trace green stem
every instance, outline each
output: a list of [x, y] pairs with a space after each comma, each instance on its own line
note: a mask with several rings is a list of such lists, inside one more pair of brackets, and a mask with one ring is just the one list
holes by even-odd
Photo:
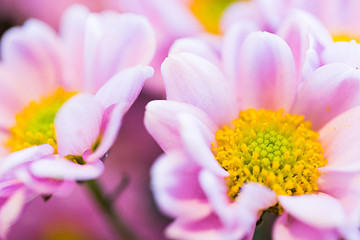
[[90, 180], [86, 182], [89, 191], [98, 205], [104, 213], [106, 216], [109, 222], [117, 232], [121, 238], [121, 239], [128, 240], [133, 240], [137, 239], [130, 229], [126, 226], [124, 222], [121, 218], [116, 212], [110, 199], [106, 197], [106, 196], [102, 190], [98, 181], [96, 180]]

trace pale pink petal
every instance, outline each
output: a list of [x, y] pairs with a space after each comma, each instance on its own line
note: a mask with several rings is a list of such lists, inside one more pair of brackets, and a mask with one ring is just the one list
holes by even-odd
[[82, 88], [82, 84], [84, 67], [84, 50], [85, 32], [86, 24], [88, 17], [90, 13], [88, 9], [81, 5], [77, 5], [70, 8], [63, 13], [60, 25], [60, 34], [62, 38], [64, 44], [67, 50], [65, 54], [67, 54], [66, 68], [64, 72], [65, 78], [64, 76], [65, 85], [71, 87], [69, 88], [79, 90]]
[[305, 119], [311, 121], [314, 130], [318, 130], [329, 121], [343, 112], [356, 106], [360, 105], [360, 72], [344, 64], [339, 63], [326, 65], [318, 69], [310, 75], [303, 83], [299, 89], [295, 103], [291, 112], [305, 116]]
[[360, 45], [353, 40], [354, 41], [348, 42], [336, 42], [324, 49], [322, 53], [322, 59], [325, 64], [334, 63], [343, 63], [348, 65], [355, 69], [359, 69], [360, 67], [360, 61], [359, 57], [360, 51]]
[[180, 128], [178, 116], [184, 113], [192, 114], [206, 125], [210, 129], [215, 132], [217, 128], [212, 121], [204, 112], [197, 108], [189, 104], [184, 103], [165, 100], [158, 100], [156, 101], [152, 101], [146, 106], [146, 110], [145, 114], [144, 123], [148, 131], [156, 140], [162, 149], [165, 151], [176, 148], [182, 148], [183, 144], [180, 135]]
[[87, 162], [92, 162], [106, 155], [106, 154], [115, 141], [121, 126], [123, 117], [128, 108], [129, 107], [125, 104], [120, 103], [113, 107], [110, 107], [104, 114], [102, 120], [101, 127], [101, 131], [99, 137], [100, 142], [99, 144], [93, 153], [87, 152], [84, 156], [84, 160]]
[[245, 39], [249, 33], [259, 30], [257, 25], [253, 22], [249, 21], [241, 21], [234, 24], [227, 30], [223, 40], [222, 49], [223, 68], [228, 78], [230, 79], [233, 86], [236, 86], [236, 80], [239, 74], [238, 70], [238, 64], [241, 53], [240, 49]]
[[274, 225], [273, 229], [273, 233], [272, 235], [273, 239], [282, 240], [336, 240], [340, 238], [340, 237], [334, 230], [330, 229], [322, 229], [314, 228], [301, 222], [296, 220], [285, 213], [279, 216]]
[[330, 172], [322, 174], [318, 179], [317, 184], [320, 191], [330, 195], [334, 197], [340, 201], [344, 207], [345, 211], [346, 211], [348, 223], [346, 224], [348, 227], [352, 225], [357, 225], [360, 221], [360, 201], [359, 203], [360, 195], [360, 177], [359, 173], [337, 172]]
[[360, 107], [356, 107], [338, 116], [323, 127], [320, 131], [320, 140], [322, 147], [325, 151], [324, 156], [327, 161], [326, 166], [321, 168], [321, 171], [325, 172], [330, 171], [336, 171], [355, 172], [360, 170], [360, 165], [359, 158], [360, 151], [359, 147], [360, 125], [358, 124], [360, 120]]
[[332, 39], [330, 35], [326, 29], [321, 23], [321, 22], [311, 15], [305, 12], [297, 10], [294, 10], [290, 12], [288, 17], [284, 20], [284, 24], [282, 24], [277, 32], [277, 34], [285, 40], [289, 46], [292, 51], [295, 61], [299, 80], [300, 82], [301, 75], [303, 71], [310, 71], [307, 69], [303, 69], [305, 65], [305, 67], [309, 66], [310, 56], [308, 51], [320, 51], [327, 45], [332, 44]]
[[85, 64], [85, 74], [87, 83], [90, 88], [86, 88], [92, 91], [99, 89], [105, 82], [117, 72], [126, 68], [133, 67], [137, 65], [147, 65], [153, 57], [155, 46], [155, 35], [148, 21], [143, 17], [131, 14], [123, 14], [119, 15], [114, 12], [107, 12], [97, 16], [90, 16], [88, 21], [85, 42], [85, 59], [89, 58]]
[[51, 195], [55, 194], [58, 196], [65, 196], [69, 194], [73, 189], [74, 185], [74, 181], [64, 181], [63, 179], [45, 178], [39, 178], [33, 175], [28, 169], [23, 168], [16, 171], [16, 178], [23, 183], [26, 187], [28, 189], [32, 191], [37, 194]]
[[219, 57], [216, 52], [212, 49], [210, 45], [205, 42], [195, 38], [183, 38], [176, 40], [169, 50], [169, 54], [174, 54], [184, 52], [188, 52], [199, 56], [206, 59], [211, 62], [216, 66], [220, 66]]
[[281, 108], [287, 111], [291, 106], [296, 95], [297, 81], [295, 69], [295, 63], [290, 48], [282, 39], [275, 35], [264, 32], [256, 32], [251, 34], [245, 39], [239, 54], [239, 73], [236, 88], [242, 109], [253, 108], [263, 108], [273, 110], [277, 110]]
[[345, 223], [345, 214], [344, 209], [339, 201], [332, 197], [328, 195], [324, 194], [305, 194], [307, 195], [291, 196], [286, 196], [280, 195], [278, 198], [281, 205], [284, 209], [284, 211], [298, 220], [316, 228], [330, 228], [337, 227]]
[[220, 178], [207, 171], [202, 171], [199, 177], [201, 185], [209, 199], [209, 200], [218, 216], [226, 227], [236, 229], [242, 229], [243, 235], [249, 235], [260, 216], [262, 211], [272, 206], [278, 201], [275, 193], [266, 187], [263, 186], [256, 183], [248, 183], [243, 186], [237, 198], [234, 203], [231, 203], [230, 199], [227, 194], [228, 189], [224, 177]]
[[24, 185], [19, 179], [13, 178], [6, 178], [8, 179], [3, 178], [2, 179], [0, 182], [0, 199], [4, 199], [8, 198], [15, 192], [24, 186]]
[[173, 100], [188, 103], [198, 107], [204, 111], [213, 119], [215, 123], [221, 126], [228, 123], [232, 120], [235, 119], [238, 113], [238, 109], [235, 97], [230, 86], [223, 75], [220, 70], [207, 60], [193, 54], [187, 53], [172, 54], [164, 61], [161, 68], [164, 80], [167, 97], [168, 100]]
[[214, 133], [209, 130], [203, 123], [194, 116], [186, 113], [179, 115], [180, 129], [180, 135], [183, 142], [184, 148], [187, 153], [191, 156], [194, 161], [202, 167], [221, 177], [224, 177], [229, 175], [219, 164], [215, 158], [211, 150], [211, 143], [215, 141]]
[[45, 144], [43, 145], [42, 145], [31, 147], [18, 151], [14, 152], [10, 154], [5, 158], [1, 160], [0, 167], [0, 174], [1, 176], [8, 173], [14, 168], [18, 167], [22, 164], [40, 159], [48, 155], [51, 155], [54, 151], [53, 147], [49, 145]]
[[25, 203], [25, 190], [23, 189], [19, 189], [8, 199], [6, 201], [1, 207], [0, 205], [0, 237], [2, 238], [6, 238], [6, 235], [10, 227], [18, 218], [22, 210]]
[[[228, 232], [225, 232], [221, 223], [215, 214], [211, 214], [206, 217], [202, 219], [195, 221], [186, 221], [179, 219], [177, 219], [173, 222], [166, 228], [165, 235], [170, 239], [190, 239], [194, 240], [201, 239], [213, 240], [224, 239], [237, 239], [240, 237], [235, 235], [235, 236]], [[239, 235], [241, 236], [241, 232]]]
[[277, 202], [277, 195], [272, 190], [265, 186], [257, 183], [249, 182], [244, 184], [235, 202], [235, 211], [240, 214], [236, 215], [240, 226], [246, 226], [247, 233], [249, 233], [251, 229], [255, 224], [260, 217], [263, 211], [276, 204]]
[[151, 67], [143, 66], [138, 66], [131, 68], [127, 69], [120, 72], [115, 75], [100, 88], [97, 92], [95, 96], [96, 99], [103, 104], [104, 108], [108, 108], [110, 106], [114, 104], [122, 103], [128, 108], [135, 101], [141, 90], [144, 84], [145, 80], [153, 76], [154, 71]]
[[286, 12], [285, 10], [286, 4], [282, 3], [282, 0], [275, 0], [271, 1], [265, 0], [253, 0], [251, 1], [236, 1], [227, 8], [222, 15], [221, 22], [220, 22], [222, 30], [226, 29], [233, 24], [239, 21], [247, 20], [255, 22], [262, 28], [260, 29], [270, 32], [274, 32], [277, 28], [280, 23], [283, 16]]
[[30, 166], [30, 171], [36, 176], [42, 178], [52, 178], [70, 180], [78, 180], [82, 181], [87, 180], [98, 178], [102, 174], [104, 167], [103, 163], [101, 160], [91, 163], [86, 163], [85, 165], [81, 165], [73, 162], [71, 160], [60, 158], [44, 158], [34, 162]]
[[[28, 88], [38, 93], [47, 93], [62, 82], [63, 76], [63, 50], [61, 44], [54, 31], [47, 25], [37, 20], [32, 19], [25, 22], [25, 24], [21, 27], [14, 28], [5, 34], [1, 47], [2, 47], [2, 56], [4, 61], [18, 67], [24, 68], [25, 72], [30, 67], [30, 71], [34, 71], [37, 77], [31, 78], [31, 88]], [[29, 84], [29, 78], [21, 80], [25, 84]]]
[[78, 94], [68, 100], [59, 110], [55, 118], [55, 128], [58, 150], [58, 154], [62, 157], [69, 155], [82, 155], [87, 150], [92, 148], [98, 137], [100, 132], [101, 122], [105, 108], [91, 95], [83, 93], [85, 94]]
[[151, 185], [154, 196], [161, 210], [169, 216], [188, 219], [200, 219], [211, 213], [211, 206], [207, 203], [205, 195], [201, 189], [198, 181], [199, 167], [187, 159], [185, 155], [179, 151], [170, 151], [158, 158], [151, 169]]

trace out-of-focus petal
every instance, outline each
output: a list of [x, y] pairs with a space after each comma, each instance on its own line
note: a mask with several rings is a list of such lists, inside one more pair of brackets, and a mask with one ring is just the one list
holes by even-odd
[[117, 72], [126, 68], [133, 67], [137, 65], [147, 65], [152, 58], [155, 50], [155, 35], [149, 22], [143, 17], [131, 14], [126, 14], [118, 15], [114, 12], [107, 12], [102, 15], [90, 15], [87, 23], [84, 54], [85, 64], [85, 78], [86, 84], [85, 88], [91, 91], [95, 91]]
[[58, 150], [58, 154], [62, 157], [69, 155], [82, 155], [87, 150], [92, 148], [96, 141], [99, 135], [104, 108], [100, 102], [99, 102], [91, 95], [83, 93], [84, 94], [78, 94], [68, 100], [59, 110], [55, 118], [55, 128]]
[[340, 236], [332, 229], [317, 229], [296, 220], [285, 213], [279, 216], [274, 225], [273, 229], [273, 233], [272, 235], [273, 239], [282, 240], [334, 240], [339, 239]]
[[53, 178], [69, 180], [80, 180], [80, 181], [93, 179], [99, 177], [103, 171], [104, 166], [101, 160], [91, 163], [86, 163], [85, 165], [81, 165], [73, 162], [67, 159], [59, 158], [44, 158], [34, 162], [30, 166], [30, 171], [36, 176], [42, 178]]
[[277, 34], [285, 40], [289, 46], [292, 51], [295, 60], [299, 81], [303, 71], [309, 71], [302, 68], [309, 66], [310, 57], [308, 51], [311, 48], [317, 51], [321, 51], [324, 47], [333, 42], [331, 36], [321, 22], [311, 15], [305, 12], [298, 10], [294, 10], [289, 12], [289, 16], [284, 20], [284, 24], [281, 25], [277, 32]]
[[10, 29], [4, 36], [1, 46], [2, 58], [5, 62], [15, 66], [20, 66], [25, 71], [29, 71], [36, 76], [31, 76], [31, 82], [28, 78], [22, 79], [23, 87], [28, 85], [32, 91], [29, 91], [38, 94], [43, 94], [52, 90], [56, 85], [61, 83], [63, 78], [63, 50], [60, 41], [57, 39], [56, 34], [49, 26], [35, 19], [31, 19], [26, 21], [23, 27], [15, 28]]
[[75, 5], [64, 12], [61, 21], [60, 28], [60, 32], [64, 44], [68, 50], [65, 54], [67, 54], [67, 59], [66, 63], [65, 63], [67, 67], [65, 73], [64, 84], [72, 89], [79, 90], [83, 87], [82, 83], [84, 71], [84, 48], [85, 34], [86, 24], [88, 17], [90, 13], [88, 9], [81, 5]]
[[156, 140], [162, 149], [165, 151], [176, 148], [180, 148], [183, 146], [180, 134], [180, 126], [178, 118], [180, 114], [188, 113], [193, 115], [205, 124], [210, 130], [216, 131], [216, 126], [208, 116], [200, 109], [193, 106], [189, 104], [166, 100], [158, 100], [154, 101], [151, 101], [146, 107], [145, 117], [144, 122], [146, 127], [148, 131]]
[[334, 63], [343, 63], [348, 65], [354, 68], [355, 69], [359, 69], [360, 67], [360, 61], [359, 57], [360, 53], [360, 44], [356, 43], [354, 40], [350, 42], [336, 42], [324, 49], [322, 53], [322, 59], [325, 64]]
[[152, 76], [154, 71], [151, 67], [143, 66], [138, 66], [136, 67], [130, 68], [122, 71], [116, 74], [99, 89], [95, 96], [96, 99], [103, 104], [104, 108], [108, 108], [110, 105], [121, 103], [128, 107], [135, 101], [139, 94], [144, 84], [144, 81]]
[[6, 238], [6, 235], [11, 225], [16, 221], [20, 214], [22, 210], [25, 203], [25, 191], [24, 189], [20, 189], [13, 193], [11, 197], [7, 199], [5, 203], [1, 206], [0, 207], [0, 237], [2, 238]]
[[266, 32], [256, 32], [248, 35], [243, 44], [239, 53], [239, 73], [236, 86], [237, 93], [242, 109], [255, 108], [263, 108], [271, 110], [277, 110], [281, 108], [288, 112], [296, 95], [297, 81], [295, 69], [295, 63], [290, 49], [286, 42], [277, 36]]
[[24, 163], [34, 161], [42, 158], [53, 153], [54, 151], [53, 147], [47, 144], [36, 146], [31, 147], [12, 153], [2, 160], [0, 166], [0, 175], [2, 175], [6, 174], [14, 168]]
[[241, 55], [241, 47], [248, 34], [255, 31], [259, 30], [258, 26], [254, 22], [250, 21], [241, 21], [234, 24], [227, 30], [223, 40], [222, 49], [223, 68], [227, 76], [235, 88], [236, 84], [236, 80], [238, 77], [239, 72], [238, 65], [239, 59]]
[[316, 228], [330, 228], [337, 227], [341, 225], [345, 222], [345, 213], [343, 208], [340, 202], [334, 198], [328, 195], [324, 194], [307, 194], [303, 195], [293, 196], [288, 196], [280, 195], [278, 198], [279, 202], [286, 212], [295, 218], [307, 224]]
[[356, 106], [360, 106], [360, 71], [352, 68], [344, 64], [339, 63], [326, 65], [318, 69], [309, 76], [303, 83], [299, 89], [295, 103], [292, 110], [293, 113], [304, 115], [306, 120], [311, 121], [313, 129], [318, 130], [333, 118], [346, 111]]
[[216, 66], [220, 67], [219, 57], [216, 53], [211, 47], [211, 46], [204, 42], [199, 39], [193, 38], [182, 38], [177, 40], [176, 40], [172, 46], [169, 51], [169, 54], [174, 54], [184, 52], [188, 52], [199, 56], [211, 62]]
[[99, 137], [100, 142], [93, 153], [87, 152], [84, 156], [84, 160], [87, 162], [92, 162], [104, 156], [113, 144], [117, 136], [120, 129], [122, 123], [122, 119], [128, 107], [124, 104], [120, 103], [112, 108], [106, 110], [104, 114], [102, 119], [100, 136]]
[[207, 202], [204, 194], [200, 187], [197, 177], [199, 171], [199, 167], [190, 162], [183, 153], [176, 151], [170, 151], [158, 158], [153, 166], [151, 170], [151, 177], [152, 181], [151, 184], [154, 195], [161, 210], [169, 216], [185, 218], [189, 220], [200, 219], [211, 213], [211, 207]]
[[198, 107], [207, 113], [219, 127], [228, 123], [237, 116], [238, 107], [233, 92], [225, 78], [218, 68], [208, 61], [196, 55], [188, 53], [181, 53], [171, 55], [164, 61], [161, 68], [165, 84], [167, 99], [188, 103]]
[[360, 125], [358, 124], [360, 120], [360, 107], [356, 107], [338, 116], [323, 127], [320, 131], [320, 142], [325, 151], [324, 156], [327, 161], [325, 167], [320, 168], [322, 172], [333, 171], [358, 172], [360, 169], [360, 164], [358, 160], [359, 152], [360, 150], [358, 145], [360, 133]]
[[215, 138], [214, 133], [209, 130], [202, 122], [192, 115], [186, 113], [179, 116], [180, 128], [180, 135], [183, 142], [184, 148], [187, 153], [191, 156], [193, 160], [197, 162], [201, 167], [210, 171], [218, 176], [224, 177], [229, 175], [218, 163], [213, 154], [211, 150], [211, 144]]

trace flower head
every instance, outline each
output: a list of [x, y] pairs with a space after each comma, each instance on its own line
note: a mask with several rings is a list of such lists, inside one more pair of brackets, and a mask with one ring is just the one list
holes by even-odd
[[2, 43], [2, 60], [0, 68], [1, 101], [0, 110], [2, 117], [0, 121], [1, 143], [0, 179], [5, 182], [9, 179], [17, 179], [37, 193], [50, 194], [59, 187], [53, 181], [64, 184], [76, 180], [87, 180], [96, 178], [103, 172], [103, 163], [101, 159], [107, 152], [116, 138], [123, 116], [137, 97], [145, 81], [153, 75], [153, 68], [144, 65], [149, 63], [154, 53], [155, 39], [153, 31], [149, 23], [142, 17], [130, 14], [118, 14], [114, 12], [106, 12], [99, 14], [90, 14], [88, 10], [77, 5], [65, 12], [59, 37], [48, 25], [36, 20], [29, 20], [21, 27], [11, 29], [4, 35]]
[[264, 32], [253, 32], [240, 39], [239, 32], [228, 31], [223, 47], [222, 61], [217, 61], [224, 70], [220, 70], [214, 63], [194, 54], [181, 52], [172, 54], [163, 62], [162, 69], [168, 100], [149, 102], [145, 117], [145, 126], [166, 153], [156, 161], [152, 171], [152, 186], [156, 200], [162, 211], [175, 219], [165, 232], [172, 238], [240, 239], [252, 237], [257, 221], [264, 211], [280, 215], [274, 226], [273, 235], [275, 239], [293, 239], [296, 233], [308, 239], [317, 239], [321, 236], [351, 238], [359, 237], [357, 217], [359, 213], [359, 188], [354, 184], [358, 179], [359, 164], [355, 157], [358, 153], [356, 146], [358, 128], [356, 122], [360, 119], [359, 96], [360, 74], [355, 68], [339, 63], [322, 66], [311, 73], [305, 79], [297, 74], [297, 66], [291, 50], [284, 40], [275, 35]]

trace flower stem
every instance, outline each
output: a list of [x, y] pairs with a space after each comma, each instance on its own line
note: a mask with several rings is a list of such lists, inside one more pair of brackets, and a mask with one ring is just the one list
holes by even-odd
[[87, 187], [90, 193], [99, 206], [106, 216], [109, 222], [117, 232], [121, 238], [121, 239], [126, 240], [133, 240], [137, 239], [137, 238], [131, 230], [126, 226], [124, 222], [119, 215], [114, 208], [111, 200], [106, 196], [102, 190], [98, 181], [96, 180], [90, 180], [86, 182]]

